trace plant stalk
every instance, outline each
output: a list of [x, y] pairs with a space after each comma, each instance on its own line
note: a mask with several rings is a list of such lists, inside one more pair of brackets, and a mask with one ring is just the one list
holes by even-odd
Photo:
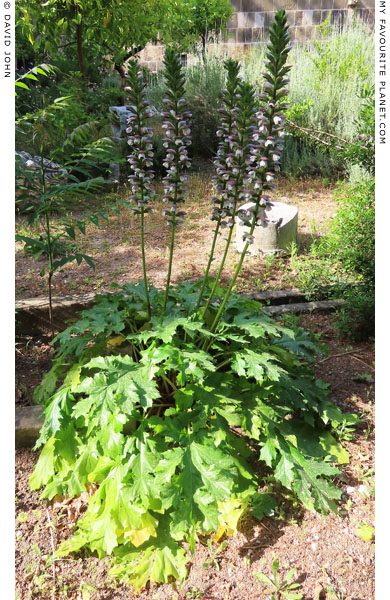
[[[47, 241], [48, 253], [49, 270], [48, 277], [48, 287], [49, 309], [49, 318], [52, 337], [53, 339], [54, 337], [53, 310], [52, 309], [52, 287], [53, 265], [53, 250], [50, 229], [49, 207], [46, 204], [45, 209], [45, 224]], [[46, 191], [45, 172], [44, 168], [43, 155], [43, 149], [41, 145], [40, 152], [40, 169], [41, 173], [42, 195], [45, 195]]]
[[219, 217], [217, 221], [211, 248], [209, 258], [204, 277], [202, 285], [200, 290], [197, 304], [195, 310], [196, 311], [199, 309], [206, 285], [207, 278], [211, 267], [211, 264], [214, 259], [214, 253], [217, 239], [220, 227], [221, 217]]
[[176, 223], [172, 222], [171, 228], [171, 232], [170, 251], [168, 268], [167, 279], [166, 289], [165, 293], [163, 309], [164, 313], [166, 312], [166, 306], [168, 298], [170, 282], [171, 275], [172, 269], [173, 255], [174, 247], [175, 233]]
[[[150, 320], [151, 316], [151, 310], [149, 293], [148, 288], [148, 284], [146, 268], [145, 246], [144, 243], [144, 207], [142, 204], [141, 215], [141, 238], [142, 258], [143, 274], [144, 280], [145, 292], [147, 304], [148, 319]], [[143, 196], [143, 189], [142, 194]]]

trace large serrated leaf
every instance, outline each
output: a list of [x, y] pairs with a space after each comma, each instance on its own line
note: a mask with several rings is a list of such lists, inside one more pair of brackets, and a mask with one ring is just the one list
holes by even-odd
[[36, 490], [47, 484], [50, 479], [54, 474], [55, 470], [54, 468], [55, 460], [54, 448], [55, 442], [55, 438], [51, 437], [46, 443], [41, 453], [33, 473], [29, 479], [29, 483], [31, 490]]
[[213, 542], [216, 543], [220, 540], [223, 535], [232, 536], [237, 533], [237, 527], [239, 519], [241, 518], [248, 508], [248, 502], [240, 498], [232, 497], [228, 500], [221, 502], [220, 500], [218, 503], [219, 516], [218, 517], [219, 526], [213, 538]]
[[186, 567], [187, 559], [184, 550], [176, 543], [172, 539], [167, 539], [165, 545], [163, 539], [158, 545], [151, 544], [140, 547], [139, 552], [134, 552], [121, 553], [121, 562], [109, 571], [109, 575], [118, 577], [123, 580], [128, 584], [134, 586], [136, 592], [138, 592], [145, 586], [148, 581], [160, 583], [167, 583], [172, 576], [176, 580], [182, 580], [186, 577], [187, 571]]
[[45, 420], [38, 439], [35, 445], [34, 449], [37, 449], [59, 430], [66, 427], [69, 423], [72, 406], [74, 398], [69, 388], [61, 388], [54, 396], [52, 400], [45, 410]]
[[272, 381], [278, 381], [285, 370], [276, 363], [275, 356], [265, 352], [257, 352], [249, 349], [245, 349], [241, 351], [234, 353], [231, 364], [232, 371], [241, 376], [252, 377], [262, 383], [266, 378]]
[[96, 357], [84, 365], [84, 369], [98, 369], [97, 373], [89, 377], [84, 378], [75, 389], [75, 392], [84, 394], [88, 397], [74, 407], [74, 418], [84, 415], [90, 411], [94, 418], [99, 420], [101, 424], [107, 423], [110, 413], [111, 415], [117, 406], [125, 414], [130, 415], [136, 405], [146, 408], [151, 406], [154, 400], [160, 396], [156, 382], [153, 378], [157, 368], [150, 365], [142, 365], [135, 363], [130, 356], [111, 356], [107, 357]]
[[337, 513], [337, 506], [335, 501], [341, 497], [341, 491], [325, 478], [340, 473], [338, 469], [323, 461], [308, 459], [302, 456], [297, 449], [290, 447], [292, 457], [294, 461], [296, 476], [293, 485], [293, 489], [306, 507], [310, 509], [314, 508], [326, 514], [330, 511]]

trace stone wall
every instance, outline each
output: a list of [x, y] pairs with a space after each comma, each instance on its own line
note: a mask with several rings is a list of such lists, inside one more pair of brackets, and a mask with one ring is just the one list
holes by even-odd
[[[227, 25], [226, 36], [219, 41], [218, 48], [230, 55], [249, 51], [264, 40], [264, 35], [273, 19], [276, 11], [285, 8], [290, 26], [290, 35], [293, 42], [303, 42], [318, 35], [317, 27], [326, 20], [330, 12], [330, 23], [342, 25], [356, 15], [366, 22], [374, 26], [375, 0], [230, 0], [235, 12], [231, 20]], [[160, 45], [154, 46], [149, 44], [140, 54], [140, 63], [155, 71], [161, 67], [164, 47]], [[209, 44], [209, 50], [213, 52], [214, 44]]]

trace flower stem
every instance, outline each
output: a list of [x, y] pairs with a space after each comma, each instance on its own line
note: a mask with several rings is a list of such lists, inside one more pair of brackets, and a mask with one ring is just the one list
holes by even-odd
[[168, 268], [166, 288], [163, 308], [164, 314], [166, 311], [166, 306], [168, 298], [170, 282], [172, 269], [173, 254], [174, 248], [175, 232], [176, 224], [174, 220], [171, 224], [171, 232], [170, 251]]
[[141, 238], [142, 260], [143, 272], [145, 292], [147, 305], [148, 318], [150, 321], [151, 315], [151, 310], [149, 294], [146, 267], [145, 247], [144, 232], [144, 206], [142, 206], [141, 213]]
[[199, 309], [206, 285], [207, 278], [211, 267], [211, 264], [214, 259], [214, 255], [216, 243], [220, 227], [221, 217], [219, 217], [216, 225], [208, 262], [205, 273], [202, 285], [199, 294], [199, 296], [195, 311]]
[[[218, 284], [227, 256], [230, 245], [231, 239], [233, 232], [233, 227], [231, 227], [227, 238], [224, 252], [221, 263], [212, 288], [211, 292], [204, 309], [204, 313], [206, 312], [211, 302]], [[234, 220], [235, 213], [234, 211], [232, 217]]]

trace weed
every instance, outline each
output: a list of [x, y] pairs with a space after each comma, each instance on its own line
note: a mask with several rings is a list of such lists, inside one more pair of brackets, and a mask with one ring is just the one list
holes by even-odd
[[271, 597], [271, 600], [281, 600], [282, 598], [286, 598], [286, 600], [299, 600], [302, 598], [302, 594], [294, 592], [302, 586], [298, 582], [290, 583], [296, 572], [295, 568], [291, 569], [281, 583], [278, 583], [279, 558], [276, 558], [273, 563], [272, 569], [273, 573], [272, 579], [262, 573], [254, 573], [255, 577], [261, 582], [265, 583], [275, 590]]
[[21, 523], [25, 523], [28, 519], [28, 513], [26, 512], [20, 512], [17, 517], [17, 521]]
[[209, 557], [203, 564], [203, 569], [206, 569], [212, 566], [218, 570], [220, 569], [219, 563], [222, 557], [218, 556], [224, 549], [227, 545], [227, 541], [223, 541], [214, 551], [212, 543], [210, 539], [208, 539], [207, 544], [209, 552]]

